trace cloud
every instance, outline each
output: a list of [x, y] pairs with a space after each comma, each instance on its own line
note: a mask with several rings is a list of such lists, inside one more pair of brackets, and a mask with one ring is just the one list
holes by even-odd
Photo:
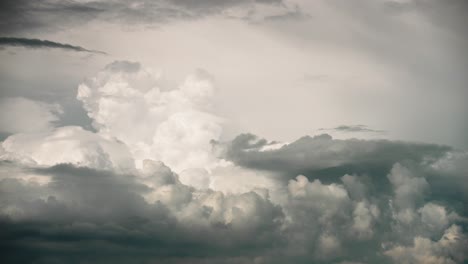
[[266, 150], [261, 148], [269, 144], [266, 140], [257, 137], [251, 134], [242, 134], [226, 144], [218, 144], [222, 157], [232, 161], [238, 165], [248, 168], [282, 173], [284, 177], [291, 178], [301, 174], [311, 177], [318, 177], [326, 181], [335, 180], [349, 172], [364, 174], [376, 174], [385, 175], [396, 162], [418, 162], [437, 160], [453, 149], [451, 147], [432, 144], [415, 143], [383, 140], [361, 140], [357, 139], [337, 140], [326, 134], [312, 137], [306, 136], [276, 149]]
[[372, 129], [367, 126], [363, 125], [341, 125], [336, 127], [327, 129], [328, 128], [322, 128], [318, 130], [332, 130], [342, 132], [346, 132], [350, 133], [359, 132], [378, 133], [383, 133], [386, 131], [382, 130], [378, 130]]
[[21, 163], [32, 164], [42, 166], [51, 166], [64, 163], [74, 164], [80, 166], [85, 166], [93, 168], [112, 169], [119, 171], [128, 171], [134, 169], [134, 161], [127, 147], [120, 142], [112, 138], [104, 138], [99, 135], [76, 126], [65, 126], [45, 131], [15, 134], [10, 136], [5, 140], [1, 144], [3, 152], [0, 156], [3, 160], [15, 160]]
[[[388, 172], [387, 191], [373, 184], [366, 175], [345, 175], [335, 182], [327, 183], [300, 175], [282, 185], [262, 191], [253, 189], [234, 193], [225, 193], [207, 188], [197, 188], [183, 184], [178, 175], [162, 162], [146, 160], [141, 170], [126, 173], [65, 164], [38, 167], [12, 161], [0, 164], [4, 175], [0, 180], [0, 223], [5, 231], [2, 246], [6, 260], [23, 263], [34, 261], [41, 262], [55, 262], [86, 261], [100, 263], [138, 261], [153, 261], [175, 263], [187, 261], [218, 264], [220, 260], [237, 263], [283, 263], [287, 261], [297, 263], [347, 263], [393, 263], [416, 263], [434, 259], [458, 263], [467, 259], [463, 253], [465, 232], [463, 228], [467, 214], [455, 204], [446, 203], [440, 196], [431, 196], [431, 190], [435, 188], [424, 169], [396, 164]], [[33, 178], [26, 178], [27, 174], [50, 178], [48, 182], [39, 183]], [[400, 216], [411, 210], [411, 221]], [[278, 196], [274, 201], [270, 196]]]
[[131, 24], [148, 25], [166, 23], [174, 21], [199, 19], [207, 16], [218, 15], [232, 18], [237, 17], [243, 19], [254, 13], [257, 15], [265, 11], [261, 7], [268, 6], [276, 12], [267, 12], [264, 16], [297, 13], [296, 9], [291, 11], [281, 0], [247, 0], [237, 1], [229, 0], [213, 1], [209, 0], [195, 1], [152, 1], [144, 0], [130, 3], [126, 1], [84, 1], [60, 2], [49, 0], [44, 0], [31, 2], [22, 0], [18, 1], [2, 1], [0, 15], [2, 22], [0, 26], [0, 32], [12, 33], [25, 31], [42, 30], [61, 30], [94, 21], [108, 21], [120, 24]]
[[215, 90], [212, 77], [206, 71], [198, 70], [189, 76], [177, 87], [167, 87], [162, 81], [161, 75], [152, 69], [145, 68], [137, 63], [122, 61], [117, 61], [110, 64], [102, 71], [79, 86], [77, 98], [81, 101], [99, 134], [116, 138], [127, 145], [139, 166], [144, 159], [151, 159], [160, 160], [179, 172], [184, 169], [197, 168], [208, 168], [216, 159], [212, 154], [210, 141], [219, 139], [221, 132], [221, 125], [222, 119], [210, 113], [210, 101], [214, 94]]
[[63, 110], [58, 104], [52, 104], [36, 101], [21, 97], [9, 97], [0, 99], [0, 131], [6, 133], [34, 132], [48, 130], [54, 127], [59, 120]]
[[449, 264], [462, 263], [466, 258], [465, 251], [461, 249], [468, 247], [468, 238], [462, 231], [460, 226], [452, 225], [444, 233], [440, 240], [436, 241], [421, 237], [414, 238], [413, 246], [397, 246], [386, 251], [385, 254], [389, 256], [399, 263], [434, 264]]
[[[30, 168], [34, 173], [52, 175], [52, 180], [49, 184], [40, 186], [12, 177], [0, 180], [0, 194], [3, 202], [0, 210], [2, 230], [9, 230], [2, 234], [1, 250], [10, 249], [1, 257], [7, 260], [21, 263], [33, 261], [44, 262], [54, 260], [59, 262], [80, 261], [98, 262], [111, 260], [118, 262], [158, 260], [164, 261], [195, 259], [211, 259], [235, 257], [252, 258], [265, 250], [273, 248], [281, 240], [279, 227], [283, 218], [282, 209], [253, 192], [236, 195], [225, 195], [219, 192], [208, 191], [200, 192], [181, 184], [177, 179], [177, 175], [159, 166], [153, 167], [152, 176], [148, 170], [146, 175], [134, 176], [62, 164], [45, 168]], [[174, 179], [172, 181], [152, 186], [141, 183], [161, 176], [161, 172]], [[151, 192], [159, 194], [159, 200], [152, 202], [146, 201], [143, 197]], [[16, 254], [20, 251], [26, 250], [29, 254]], [[49, 252], [43, 255], [46, 244]]]
[[110, 263], [144, 262], [171, 263], [347, 263], [463, 263], [468, 257], [463, 251], [466, 246], [466, 224], [468, 220], [466, 172], [468, 154], [464, 151], [441, 145], [383, 140], [337, 140], [326, 134], [313, 137], [306, 136], [290, 143], [273, 142], [250, 134], [242, 134], [230, 141], [221, 142], [222, 119], [212, 113], [211, 101], [216, 91], [213, 77], [201, 69], [190, 74], [178, 85], [167, 85], [160, 73], [134, 62], [116, 61], [79, 85], [77, 97], [93, 121], [94, 132], [75, 126], [49, 127], [43, 130], [15, 133], [2, 142], [0, 150], [0, 218], [2, 258], [14, 263], [68, 263], [73, 262]]
[[0, 46], [12, 46], [30, 48], [36, 49], [43, 48], [61, 49], [66, 50], [80, 52], [85, 52], [99, 54], [106, 54], [105, 52], [93, 50], [86, 49], [82, 47], [73, 45], [55, 42], [54, 41], [35, 39], [24, 38], [10, 37], [0, 37]]

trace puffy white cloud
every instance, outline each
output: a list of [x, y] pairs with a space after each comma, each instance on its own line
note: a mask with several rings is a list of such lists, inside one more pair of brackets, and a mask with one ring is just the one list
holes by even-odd
[[415, 237], [412, 246], [397, 246], [389, 250], [385, 251], [385, 254], [391, 257], [396, 263], [409, 264], [448, 264], [463, 263], [468, 257], [465, 250], [468, 246], [468, 238], [462, 231], [461, 226], [453, 225], [447, 229], [446, 229], [442, 237], [437, 241], [433, 241], [427, 238], [421, 237]]
[[210, 183], [209, 187], [215, 190], [218, 190], [227, 193], [242, 193], [251, 191], [255, 191], [263, 196], [269, 196], [273, 195], [272, 199], [281, 199], [282, 197], [275, 196], [280, 194], [283, 183], [281, 183], [276, 179], [275, 175], [269, 172], [253, 170], [235, 165], [229, 162], [219, 164], [217, 167], [212, 169], [210, 176]]
[[450, 219], [445, 207], [432, 203], [427, 203], [421, 208], [417, 211], [421, 214], [421, 220], [423, 224], [427, 226], [431, 233], [437, 233], [442, 231], [448, 226]]
[[59, 121], [59, 117], [62, 112], [62, 108], [57, 104], [52, 104], [36, 101], [21, 97], [12, 97], [8, 98], [0, 98], [0, 132], [12, 133], [44, 131], [53, 128], [56, 122]]
[[104, 138], [94, 133], [75, 126], [68, 126], [53, 129], [48, 131], [32, 133], [23, 133], [15, 134], [7, 138], [2, 144], [4, 152], [1, 157], [2, 160], [14, 160], [28, 164], [35, 164], [45, 166], [51, 166], [62, 163], [68, 163], [76, 165], [102, 169], [113, 169], [127, 171], [134, 169], [133, 159], [125, 145], [115, 139], [109, 138]]
[[417, 205], [422, 202], [425, 194], [428, 190], [429, 186], [425, 178], [414, 176], [412, 172], [408, 169], [399, 164], [395, 164], [390, 172], [387, 176], [394, 189], [395, 195], [391, 205], [395, 207], [395, 219], [404, 223], [411, 223], [416, 216], [414, 211]]
[[340, 253], [340, 246], [341, 248], [340, 242], [335, 236], [327, 234], [322, 234], [319, 239], [319, 242], [316, 255], [317, 254], [319, 259], [327, 259], [331, 257], [337, 257]]
[[356, 235], [360, 239], [368, 239], [372, 237], [374, 233], [373, 224], [374, 226], [375, 219], [379, 217], [380, 211], [378, 207], [373, 204], [368, 204], [367, 202], [361, 201], [356, 204], [353, 213], [353, 222], [351, 228], [352, 233]]
[[219, 139], [221, 132], [221, 119], [208, 112], [210, 108], [210, 99], [213, 95], [214, 88], [211, 76], [202, 70], [197, 71], [191, 75], [177, 88], [166, 87], [160, 74], [137, 63], [118, 61], [109, 65], [94, 77], [79, 86], [77, 98], [82, 102], [89, 115], [93, 120], [93, 124], [100, 134], [114, 137], [126, 144], [135, 158], [139, 168], [144, 159], [160, 160], [178, 172], [184, 169], [197, 168], [209, 168], [216, 160], [212, 154], [210, 141]]

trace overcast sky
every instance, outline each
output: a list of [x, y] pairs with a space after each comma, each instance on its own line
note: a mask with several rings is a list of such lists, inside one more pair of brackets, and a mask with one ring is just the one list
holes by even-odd
[[0, 225], [9, 230], [0, 235], [0, 248], [10, 250], [4, 257], [12, 263], [84, 263], [136, 263], [313, 263], [466, 263], [468, 256], [462, 249], [468, 246], [467, 228], [468, 94], [467, 18], [468, 2], [464, 0], [137, 0], [73, 0], [7, 0], [0, 3]]

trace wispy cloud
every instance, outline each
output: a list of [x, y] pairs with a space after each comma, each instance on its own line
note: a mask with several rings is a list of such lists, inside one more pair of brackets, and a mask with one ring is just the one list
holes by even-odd
[[56, 42], [47, 40], [33, 39], [26, 38], [8, 37], [0, 37], [0, 46], [17, 46], [29, 48], [55, 48], [62, 49], [79, 52], [84, 52], [107, 55], [108, 54], [102, 51], [94, 50], [87, 49], [82, 47], [69, 44]]
[[321, 128], [318, 130], [322, 131], [326, 130], [331, 131], [329, 130], [344, 132], [349, 132], [351, 133], [356, 132], [360, 132], [379, 133], [384, 133], [387, 131], [383, 130], [372, 129], [365, 125], [341, 125], [333, 128]]

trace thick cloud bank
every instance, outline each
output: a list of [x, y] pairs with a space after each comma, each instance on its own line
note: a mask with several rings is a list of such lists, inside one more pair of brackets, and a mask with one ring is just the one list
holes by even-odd
[[215, 92], [212, 76], [201, 70], [190, 75], [177, 86], [168, 86], [159, 73], [132, 62], [114, 62], [78, 87], [78, 98], [93, 121], [95, 132], [74, 126], [55, 127], [46, 114], [43, 129], [20, 129], [3, 141], [0, 150], [0, 246], [4, 263], [425, 263], [467, 263], [468, 195], [468, 153], [451, 147], [430, 144], [376, 140], [336, 140], [327, 135], [304, 137], [290, 143], [271, 142], [249, 134], [243, 134], [228, 142], [221, 142], [222, 120], [211, 112], [210, 99]]

